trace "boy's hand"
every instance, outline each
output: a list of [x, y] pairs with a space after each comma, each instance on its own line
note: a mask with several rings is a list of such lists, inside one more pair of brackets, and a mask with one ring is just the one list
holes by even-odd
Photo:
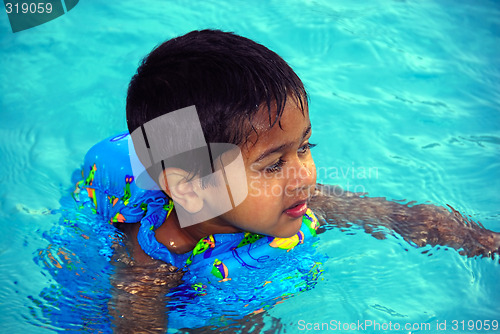
[[459, 253], [472, 257], [477, 255], [494, 258], [494, 254], [500, 254], [500, 234], [484, 228], [481, 224], [473, 221], [464, 216], [450, 206], [450, 211], [444, 208], [433, 205], [422, 204], [409, 206], [413, 203], [402, 204], [389, 201], [384, 198], [377, 198], [363, 197], [367, 194], [361, 194], [344, 191], [340, 187], [317, 184], [316, 191], [309, 204], [311, 208], [323, 223], [333, 224], [342, 227], [349, 227], [354, 224], [362, 226], [367, 233], [371, 233], [375, 237], [381, 239], [386, 238], [382, 228], [399, 233], [408, 242], [421, 247], [429, 244], [433, 246], [438, 245], [445, 245], [457, 249], [462, 249]]

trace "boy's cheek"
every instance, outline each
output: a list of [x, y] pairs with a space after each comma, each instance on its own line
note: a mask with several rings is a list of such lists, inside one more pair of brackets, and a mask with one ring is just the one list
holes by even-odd
[[249, 165], [246, 165], [246, 172], [250, 177], [251, 178], [258, 178], [262, 173], [260, 166], [256, 163], [253, 163]]
[[307, 168], [308, 168], [311, 173], [311, 177], [313, 181], [312, 183], [316, 184], [317, 177], [317, 173], [316, 166], [313, 159], [311, 157], [311, 162], [309, 163]]
[[248, 196], [250, 197], [257, 198], [264, 201], [267, 199], [271, 199], [283, 196], [286, 189], [286, 184], [275, 179], [270, 180], [268, 179], [255, 179], [249, 181], [248, 188]]

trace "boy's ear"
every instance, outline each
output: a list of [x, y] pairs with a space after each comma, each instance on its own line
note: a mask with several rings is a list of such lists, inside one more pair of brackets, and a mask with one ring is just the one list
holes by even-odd
[[202, 195], [202, 191], [199, 179], [189, 180], [189, 173], [179, 168], [167, 168], [159, 175], [159, 182], [160, 186], [176, 203], [180, 205], [188, 212], [192, 214], [199, 212], [203, 208], [204, 202]]

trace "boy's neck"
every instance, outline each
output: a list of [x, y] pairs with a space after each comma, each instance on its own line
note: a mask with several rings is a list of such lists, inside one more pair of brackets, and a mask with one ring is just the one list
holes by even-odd
[[238, 229], [229, 225], [221, 225], [217, 224], [212, 220], [182, 228], [180, 227], [177, 215], [176, 216], [175, 209], [166, 220], [159, 228], [155, 230], [155, 236], [158, 241], [167, 247], [167, 249], [173, 253], [180, 254], [186, 253], [192, 250], [200, 240], [210, 235], [224, 233], [222, 234], [242, 232]]

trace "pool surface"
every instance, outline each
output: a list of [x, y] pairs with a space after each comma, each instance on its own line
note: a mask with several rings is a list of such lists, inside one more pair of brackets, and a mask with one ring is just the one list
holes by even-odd
[[[346, 189], [388, 199], [453, 207], [491, 230], [500, 231], [500, 4], [496, 1], [372, 1], [270, 1], [258, 6], [247, 1], [198, 2], [166, 1], [122, 1], [108, 2], [81, 1], [69, 12], [53, 21], [13, 34], [6, 14], [0, 15], [0, 227], [0, 321], [4, 333], [111, 332], [108, 302], [113, 294], [109, 279], [114, 270], [107, 259], [110, 255], [110, 241], [103, 236], [114, 232], [91, 224], [93, 218], [75, 210], [70, 195], [85, 153], [96, 142], [126, 129], [125, 104], [127, 85], [141, 58], [160, 42], [195, 29], [213, 28], [231, 31], [260, 42], [282, 56], [296, 71], [308, 89], [313, 133], [311, 142], [318, 144], [313, 153], [318, 170], [318, 182], [340, 185]], [[495, 332], [477, 329], [477, 324], [500, 319], [499, 259], [465, 257], [446, 247], [413, 248], [396, 235], [380, 241], [356, 228], [346, 230], [330, 229], [320, 236], [319, 251], [328, 257], [323, 264], [323, 273], [314, 288], [279, 303], [258, 318], [257, 324], [247, 324], [250, 332], [291, 333], [319, 333], [314, 324], [330, 323], [330, 333], [346, 329], [340, 326], [370, 320], [372, 326], [349, 328], [349, 333], [458, 333], [479, 333]], [[392, 330], [382, 326], [390, 322], [416, 325], [410, 330]], [[466, 325], [473, 320], [472, 331]]]

